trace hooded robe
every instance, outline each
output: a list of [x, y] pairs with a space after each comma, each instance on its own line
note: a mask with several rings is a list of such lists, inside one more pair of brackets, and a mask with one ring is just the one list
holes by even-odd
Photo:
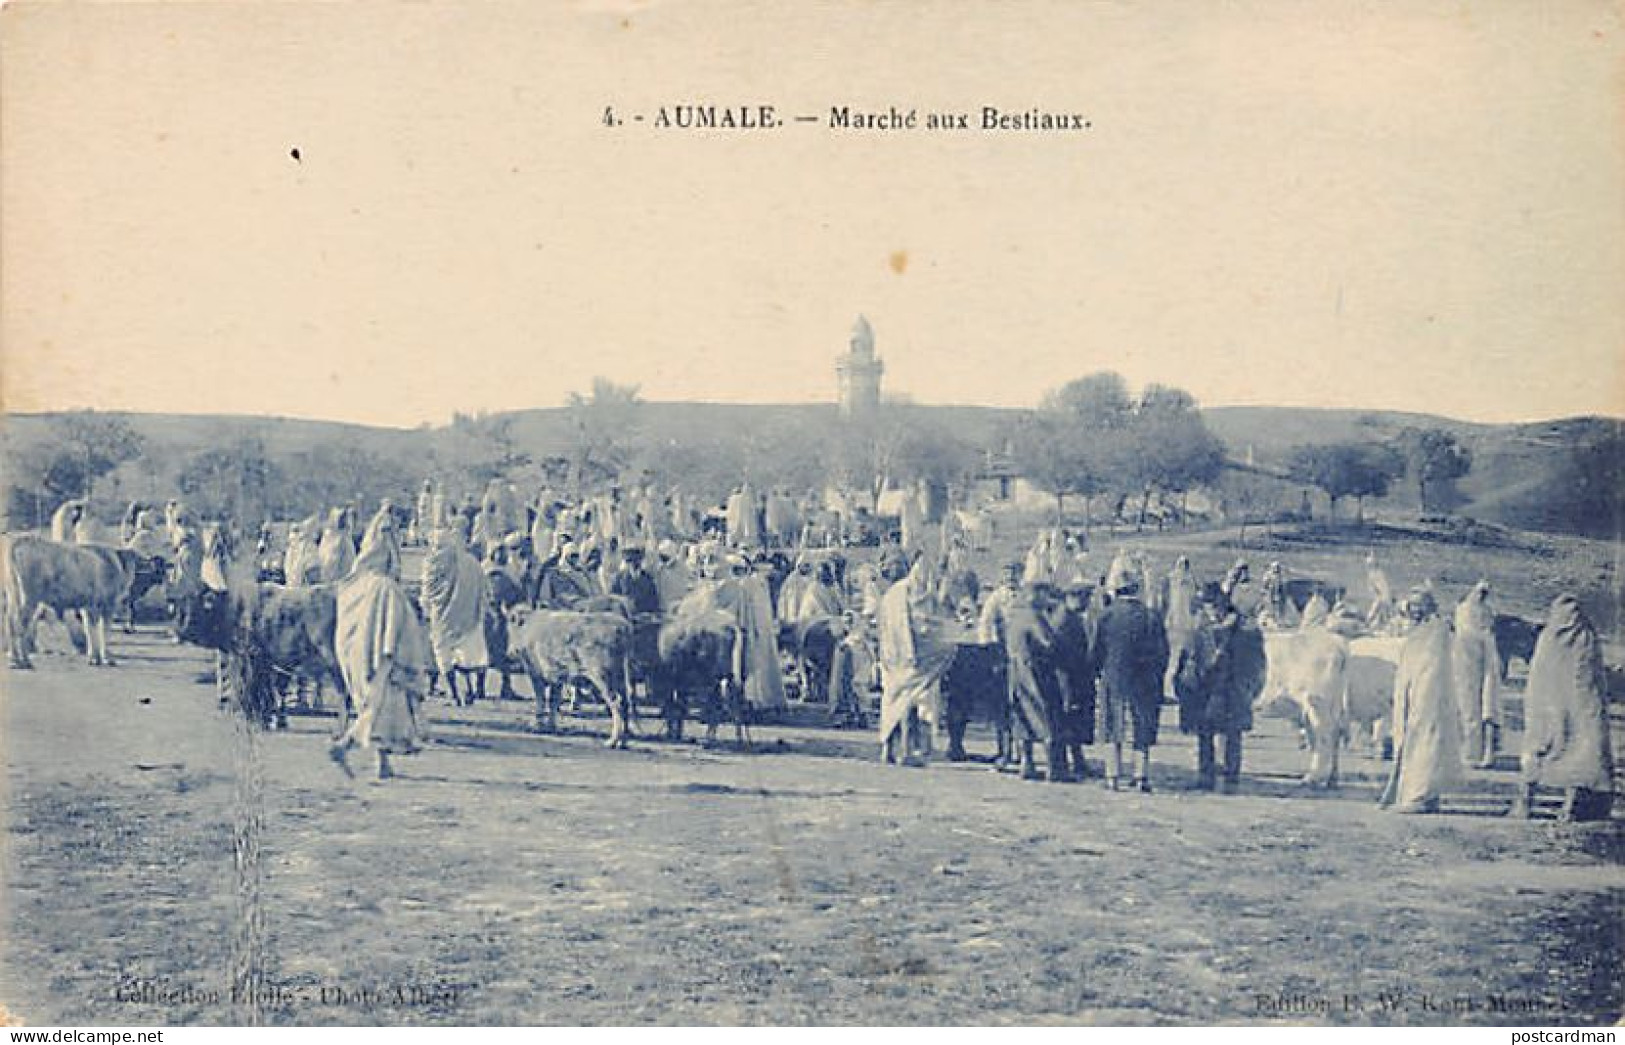
[[728, 541], [732, 546], [743, 547], [761, 546], [762, 533], [756, 495], [748, 483], [728, 497], [726, 508], [726, 528]]
[[488, 546], [499, 543], [510, 533], [520, 529], [523, 519], [517, 491], [514, 487], [494, 478], [488, 483], [480, 503], [480, 518], [484, 525], [486, 545], [475, 545], [482, 555], [488, 550]]
[[200, 572], [203, 583], [208, 587], [217, 591], [224, 591], [228, 589], [227, 577], [230, 567], [230, 559], [225, 536], [219, 525], [211, 525], [205, 529], [203, 541], [203, 559]]
[[743, 691], [746, 702], [756, 709], [777, 710], [786, 707], [787, 703], [777, 645], [777, 633], [767, 581], [753, 573], [738, 577], [732, 577], [720, 584], [715, 595], [719, 604], [733, 614], [743, 640]]
[[670, 496], [668, 517], [671, 534], [679, 539], [692, 537], [695, 532], [690, 502], [682, 491], [674, 489]]
[[440, 522], [440, 518], [436, 513], [436, 509], [440, 502], [431, 482], [425, 484], [417, 496], [411, 534], [414, 540], [426, 542]]
[[791, 624], [799, 622], [801, 618], [802, 598], [814, 581], [809, 567], [803, 562], [780, 583], [777, 604], [777, 617], [780, 623]]
[[179, 531], [174, 543], [171, 577], [166, 585], [169, 595], [177, 599], [187, 598], [201, 590], [203, 586], [203, 573], [204, 551], [201, 536], [193, 529], [187, 528]]
[[484, 617], [486, 609], [488, 579], [482, 565], [465, 546], [456, 532], [442, 525], [433, 532], [430, 549], [423, 562], [421, 599], [428, 625], [428, 634], [436, 666], [443, 674], [454, 668], [484, 669], [492, 663], [485, 637]]
[[941, 719], [942, 704], [940, 682], [952, 661], [955, 648], [944, 636], [938, 623], [926, 612], [927, 594], [916, 590], [916, 580], [912, 575], [892, 585], [881, 600], [879, 619], [879, 645], [882, 700], [879, 731], [882, 744], [906, 721], [909, 710], [915, 710], [922, 721], [933, 725]]
[[293, 588], [320, 582], [320, 567], [317, 534], [319, 524], [317, 516], [313, 515], [304, 520], [293, 524], [290, 528], [283, 560], [283, 570], [286, 585]]
[[1058, 564], [1058, 532], [1053, 529], [1045, 529], [1038, 534], [1023, 561], [1022, 584], [1027, 585], [1056, 583], [1056, 576]]
[[1195, 656], [1194, 646], [1197, 627], [1197, 585], [1187, 556], [1178, 556], [1165, 581], [1162, 603], [1163, 619], [1169, 647], [1169, 662], [1164, 674], [1164, 698], [1181, 699], [1175, 679], [1182, 663]]
[[1394, 603], [1392, 586], [1386, 573], [1378, 564], [1374, 555], [1368, 555], [1366, 561], [1368, 585], [1370, 589], [1371, 606], [1367, 616], [1367, 625], [1374, 631], [1383, 631], [1391, 625], [1394, 613]]
[[1418, 625], [1404, 640], [1396, 672], [1393, 699], [1394, 764], [1380, 803], [1402, 811], [1413, 810], [1438, 799], [1440, 792], [1462, 778], [1460, 725], [1453, 678], [1452, 635], [1447, 621], [1436, 617]]
[[924, 547], [926, 519], [924, 510], [917, 491], [913, 489], [906, 490], [901, 498], [899, 524], [902, 548], [911, 553]]
[[348, 510], [336, 509], [330, 513], [327, 525], [322, 532], [318, 548], [319, 580], [324, 583], [332, 583], [343, 579], [348, 576], [354, 565], [357, 553], [351, 532], [351, 522]]
[[399, 553], [392, 521], [382, 514], [371, 522], [352, 573], [336, 590], [335, 650], [344, 682], [354, 704], [354, 715], [339, 742], [365, 747], [376, 745], [391, 754], [417, 750], [422, 732], [417, 709], [426, 691], [426, 671], [429, 660], [428, 644], [414, 608], [399, 580]]
[[1255, 616], [1261, 627], [1271, 630], [1288, 630], [1298, 627], [1301, 621], [1299, 612], [1287, 594], [1285, 573], [1279, 563], [1271, 563], [1266, 569], [1261, 585], [1260, 601]]
[[1330, 615], [1331, 607], [1327, 601], [1320, 592], [1315, 592], [1310, 598], [1303, 609], [1298, 626], [1300, 632], [1307, 631], [1325, 626]]
[[[1501, 725], [1499, 701], [1500, 663], [1493, 631], [1494, 612], [1488, 602], [1489, 586], [1481, 581], [1458, 605], [1454, 615], [1455, 634], [1454, 667], [1463, 736], [1471, 742], [1480, 735], [1481, 726], [1486, 724]], [[1482, 758], [1490, 752], [1468, 751], [1469, 757]]]
[[1139, 571], [1137, 562], [1126, 549], [1119, 549], [1110, 563], [1105, 577], [1103, 591], [1107, 593], [1115, 592], [1131, 584], [1138, 590], [1144, 590], [1146, 579]]
[[801, 595], [796, 620], [807, 621], [838, 617], [842, 614], [842, 607], [840, 595], [834, 584], [828, 581], [822, 576], [815, 575]]
[[1604, 672], [1598, 635], [1572, 596], [1562, 595], [1553, 602], [1530, 664], [1525, 695], [1525, 728], [1522, 767], [1525, 782], [1551, 787], [1584, 788], [1603, 793], [1612, 790], [1612, 767]]
[[799, 514], [793, 501], [785, 494], [777, 490], [768, 495], [764, 513], [765, 530], [782, 544], [787, 545], [795, 541], [799, 527]]
[[172, 550], [167, 546], [163, 537], [158, 531], [158, 518], [153, 510], [143, 510], [138, 513], [133, 529], [125, 546], [144, 559], [168, 559]]

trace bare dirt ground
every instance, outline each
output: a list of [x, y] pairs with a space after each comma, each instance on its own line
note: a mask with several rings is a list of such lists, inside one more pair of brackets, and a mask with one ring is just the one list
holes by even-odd
[[[601, 719], [573, 719], [573, 736], [530, 736], [528, 703], [429, 707], [437, 741], [386, 785], [346, 779], [323, 755], [332, 718], [296, 717], [291, 732], [258, 736], [251, 756], [211, 687], [194, 681], [213, 662], [147, 631], [116, 643], [120, 667], [95, 670], [66, 655], [42, 655], [37, 670], [2, 676], [6, 806], [0, 1002], [28, 1023], [227, 1024], [255, 1015], [228, 995], [230, 970], [259, 953], [264, 1021], [301, 1024], [1330, 1022], [1335, 1023], [1606, 1023], [1625, 1011], [1625, 827], [1506, 822], [1514, 775], [1509, 759], [1447, 802], [1449, 815], [1404, 818], [1375, 808], [1383, 763], [1351, 754], [1338, 792], [1304, 793], [1295, 782], [1306, 760], [1284, 722], [1265, 721], [1251, 739], [1242, 794], [1222, 797], [1190, 791], [1193, 746], [1170, 727], [1155, 753], [1157, 794], [1109, 794], [1097, 785], [1028, 784], [977, 765], [902, 769], [875, 764], [870, 736], [793, 726], [758, 728], [756, 754], [645, 742], [624, 753], [600, 747]], [[259, 807], [259, 937], [242, 929], [255, 897], [239, 893], [233, 839]], [[241, 783], [255, 760], [264, 772], [260, 797]]]

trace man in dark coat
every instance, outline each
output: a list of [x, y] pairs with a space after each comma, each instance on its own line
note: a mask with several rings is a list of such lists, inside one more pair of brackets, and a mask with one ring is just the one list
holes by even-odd
[[609, 594], [627, 598], [635, 615], [658, 615], [662, 612], [657, 582], [644, 565], [644, 553], [642, 548], [634, 545], [623, 550], [623, 563], [611, 582]]
[[1216, 738], [1223, 736], [1223, 779], [1226, 791], [1232, 791], [1239, 781], [1242, 759], [1242, 735], [1252, 728], [1252, 705], [1263, 685], [1266, 665], [1263, 638], [1258, 628], [1239, 613], [1219, 584], [1209, 582], [1200, 593], [1194, 640], [1183, 648], [1173, 674], [1175, 691], [1179, 699], [1181, 731], [1197, 736], [1199, 789], [1214, 790], [1220, 776], [1216, 756]]
[[1162, 622], [1141, 600], [1139, 575], [1132, 571], [1119, 578], [1112, 601], [1100, 617], [1094, 658], [1100, 683], [1101, 739], [1112, 744], [1112, 755], [1106, 766], [1106, 787], [1117, 791], [1122, 769], [1122, 746], [1127, 739], [1137, 755], [1132, 784], [1142, 792], [1150, 792], [1150, 748], [1156, 744], [1168, 647]]
[[[494, 548], [486, 563], [487, 586], [485, 592], [487, 603], [484, 621], [486, 644], [492, 666], [499, 671], [501, 682], [500, 699], [511, 699], [517, 696], [512, 686], [512, 670], [508, 653], [509, 645], [508, 610], [514, 606], [523, 604], [526, 600], [522, 584], [515, 579], [519, 564], [511, 563], [507, 548]], [[483, 699], [485, 695], [485, 671], [478, 673], [477, 696]]]
[[1065, 759], [1058, 740], [1064, 695], [1056, 665], [1055, 636], [1049, 622], [1047, 594], [1035, 585], [1027, 585], [1011, 600], [1006, 613], [1005, 645], [1010, 702], [1018, 736], [1021, 742], [1021, 771], [1024, 779], [1039, 779], [1033, 755], [1035, 744], [1042, 743], [1046, 748], [1048, 779], [1053, 782], [1066, 780]]
[[609, 594], [627, 599], [633, 614], [633, 632], [629, 663], [634, 683], [643, 681], [650, 697], [664, 703], [664, 683], [658, 651], [658, 637], [662, 619], [662, 609], [657, 581], [645, 567], [643, 548], [630, 544], [623, 552], [623, 564], [611, 580]]
[[1055, 638], [1055, 663], [1063, 691], [1063, 706], [1058, 740], [1067, 764], [1065, 768], [1068, 778], [1080, 780], [1090, 776], [1082, 748], [1095, 742], [1096, 688], [1086, 614], [1090, 593], [1087, 587], [1075, 586], [1068, 589], [1062, 602], [1051, 611], [1050, 619]]

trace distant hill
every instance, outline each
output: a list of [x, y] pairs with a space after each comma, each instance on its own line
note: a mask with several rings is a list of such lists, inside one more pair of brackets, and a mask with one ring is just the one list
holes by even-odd
[[[142, 438], [149, 449], [164, 453], [188, 453], [207, 446], [224, 446], [246, 438], [259, 438], [273, 456], [305, 452], [324, 445], [358, 445], [377, 452], [410, 453], [429, 445], [433, 438], [430, 428], [407, 430], [321, 420], [223, 415], [152, 414], [106, 411], [97, 415], [124, 421]], [[8, 442], [22, 447], [45, 437], [55, 414], [11, 414], [3, 417], [4, 431]]]
[[[1259, 407], [1234, 407], [1205, 410], [1210, 427], [1227, 443], [1234, 458], [1245, 459], [1250, 452], [1258, 465], [1279, 467], [1296, 445], [1360, 440], [1387, 441], [1408, 428], [1437, 428], [1450, 432], [1471, 455], [1473, 467], [1457, 485], [1463, 501], [1454, 509], [1458, 514], [1524, 529], [1618, 538], [1625, 526], [1617, 512], [1597, 512], [1577, 487], [1576, 458], [1584, 450], [1619, 445], [1625, 425], [1620, 419], [1584, 417], [1515, 424], [1478, 424], [1434, 416], [1389, 412]], [[1415, 508], [1414, 490], [1404, 483], [1388, 499], [1392, 505]]]
[[[1231, 457], [1270, 469], [1281, 467], [1294, 446], [1351, 440], [1388, 441], [1406, 428], [1431, 427], [1450, 431], [1473, 456], [1472, 472], [1459, 483], [1459, 514], [1525, 529], [1619, 536], [1622, 519], [1575, 517], [1573, 461], [1580, 450], [1620, 440], [1625, 421], [1589, 416], [1525, 424], [1479, 424], [1430, 415], [1377, 411], [1283, 407], [1217, 407], [1203, 411], [1212, 430], [1228, 445]], [[273, 460], [291, 459], [324, 448], [363, 451], [416, 480], [440, 468], [456, 435], [454, 426], [396, 429], [316, 420], [230, 416], [109, 413], [123, 420], [144, 438], [150, 455], [176, 462], [202, 448], [229, 446], [246, 437], [260, 440]], [[638, 407], [638, 435], [652, 446], [708, 446], [766, 432], [815, 432], [834, 419], [834, 405], [753, 405], [654, 402]], [[559, 406], [488, 415], [485, 420], [505, 420], [516, 450], [537, 457], [568, 455], [575, 436], [569, 411]], [[927, 417], [971, 444], [990, 446], [1019, 411], [992, 407], [908, 405], [900, 408]], [[47, 437], [52, 415], [12, 415], [5, 418], [4, 435], [13, 452]], [[1387, 501], [1390, 508], [1414, 508], [1414, 493], [1403, 483]]]
[[1385, 440], [1408, 428], [1442, 428], [1464, 441], [1505, 426], [1481, 425], [1430, 415], [1397, 412], [1271, 407], [1214, 407], [1202, 411], [1211, 429], [1229, 446], [1233, 456], [1243, 460], [1250, 449], [1260, 465], [1282, 465], [1291, 449], [1298, 445], [1363, 440]]

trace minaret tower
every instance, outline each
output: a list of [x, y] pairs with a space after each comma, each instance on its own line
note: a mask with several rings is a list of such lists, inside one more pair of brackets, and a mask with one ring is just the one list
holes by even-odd
[[854, 327], [848, 353], [837, 360], [840, 412], [843, 417], [854, 419], [870, 419], [877, 413], [880, 401], [880, 383], [885, 364], [875, 356], [874, 334], [867, 320], [860, 314]]

